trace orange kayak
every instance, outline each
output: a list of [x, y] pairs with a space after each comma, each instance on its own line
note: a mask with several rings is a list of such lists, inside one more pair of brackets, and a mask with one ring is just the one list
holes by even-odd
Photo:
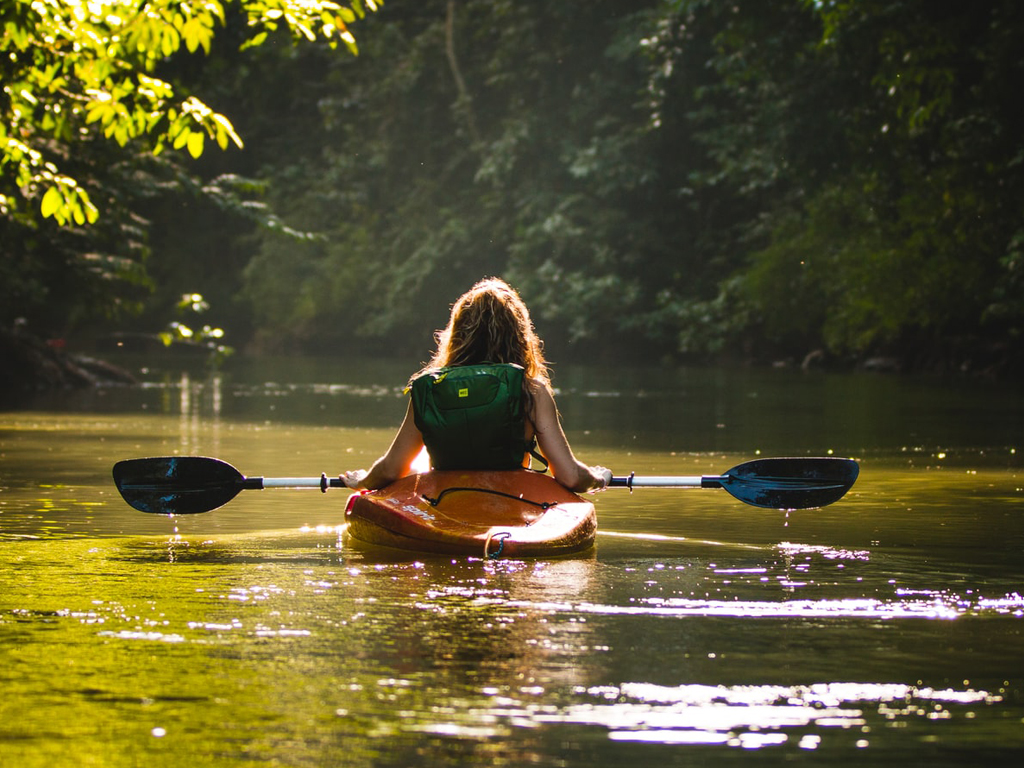
[[539, 557], [572, 554], [593, 547], [597, 528], [594, 505], [561, 486], [551, 476], [525, 470], [515, 471], [434, 471], [406, 477], [383, 489], [355, 494], [349, 499], [346, 510], [347, 532], [356, 542], [427, 553], [472, 555], [494, 557]]

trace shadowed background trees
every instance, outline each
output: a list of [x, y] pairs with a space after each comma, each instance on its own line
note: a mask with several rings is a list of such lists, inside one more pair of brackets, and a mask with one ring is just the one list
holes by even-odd
[[[1015, 2], [740, 0], [507, 2], [503, 0], [392, 0], [360, 25], [360, 56], [343, 56], [321, 44], [294, 45], [285, 35], [239, 53], [246, 27], [229, 17], [210, 49], [162, 62], [162, 77], [198, 94], [231, 120], [247, 147], [178, 161], [171, 183], [142, 184], [150, 160], [113, 149], [95, 173], [124, 173], [123, 198], [104, 202], [96, 225], [55, 229], [52, 247], [96, 251], [92, 241], [116, 243], [135, 282], [87, 300], [102, 307], [113, 297], [140, 305], [139, 327], [152, 326], [184, 291], [202, 292], [234, 342], [252, 350], [377, 351], [424, 356], [450, 302], [481, 275], [500, 274], [519, 286], [556, 358], [802, 360], [809, 354], [844, 365], [883, 355], [911, 368], [1019, 371], [1024, 320], [1023, 111], [1016, 93], [1023, 65], [1014, 45], [1024, 27], [1024, 9]], [[98, 329], [51, 301], [31, 321], [49, 334]], [[38, 253], [27, 242], [2, 269], [13, 282], [31, 286]], [[29, 313], [8, 301], [4, 322]], [[136, 226], [132, 239], [113, 232]]]

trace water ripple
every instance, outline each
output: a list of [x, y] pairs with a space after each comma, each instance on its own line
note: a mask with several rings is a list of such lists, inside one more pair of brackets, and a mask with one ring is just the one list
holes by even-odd
[[979, 615], [987, 613], [1010, 614], [1019, 617], [1024, 616], [1024, 596], [1014, 593], [1000, 598], [986, 598], [966, 599], [956, 595], [937, 594], [916, 599], [912, 598], [889, 600], [866, 598], [785, 600], [781, 601], [688, 599], [684, 598], [640, 598], [630, 605], [588, 603], [509, 601], [507, 605], [556, 613], [568, 611], [594, 615], [634, 615], [668, 617], [703, 616], [718, 616], [760, 618], [860, 618], [883, 619], [916, 618], [951, 620], [966, 615]]

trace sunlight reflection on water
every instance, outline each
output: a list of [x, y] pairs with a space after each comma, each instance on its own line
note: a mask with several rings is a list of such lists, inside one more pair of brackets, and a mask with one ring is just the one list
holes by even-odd
[[699, 685], [662, 686], [649, 683], [629, 682], [616, 685], [577, 687], [570, 692], [580, 700], [562, 707], [544, 703], [544, 689], [522, 688], [513, 692], [485, 689], [491, 700], [487, 709], [470, 709], [454, 719], [409, 723], [408, 730], [465, 738], [508, 736], [511, 728], [536, 728], [555, 724], [604, 727], [611, 741], [671, 744], [719, 744], [748, 750], [776, 746], [792, 741], [801, 749], [816, 750], [830, 732], [851, 732], [858, 748], [869, 747], [873, 730], [904, 726], [908, 720], [974, 720], [976, 706], [986, 707], [1003, 702], [1003, 694], [973, 689], [936, 688], [895, 683], [832, 682], [803, 685]]
[[[814, 726], [821, 728], [860, 729], [866, 734], [871, 732], [864, 711], [871, 707], [890, 722], [900, 716], [951, 717], [950, 705], [991, 704], [1002, 701], [1002, 696], [984, 691], [922, 688], [896, 683], [880, 684], [851, 682], [787, 686], [724, 686], [686, 685], [671, 687], [640, 683], [585, 689], [588, 696], [613, 703], [575, 705], [554, 717], [561, 721], [604, 725], [610, 729], [610, 738], [617, 740], [655, 741], [665, 743], [721, 743], [743, 748], [755, 748], [785, 743], [790, 737], [778, 730]], [[820, 738], [801, 741], [801, 748], [815, 748]]]
[[630, 600], [635, 604], [623, 605], [583, 602], [542, 602], [507, 600], [504, 595], [493, 597], [487, 593], [460, 587], [459, 594], [466, 596], [472, 594], [476, 603], [494, 602], [517, 608], [528, 608], [549, 613], [568, 612], [596, 615], [625, 615], [675, 617], [698, 616], [719, 616], [743, 618], [846, 618], [899, 619], [916, 618], [950, 620], [966, 615], [1005, 614], [1020, 618], [1024, 615], [1024, 598], [1018, 592], [995, 598], [966, 599], [956, 594], [925, 594], [919, 599], [898, 599], [884, 600], [868, 598], [824, 599], [815, 600], [795, 599], [781, 601], [767, 600], [721, 600], [649, 597]]

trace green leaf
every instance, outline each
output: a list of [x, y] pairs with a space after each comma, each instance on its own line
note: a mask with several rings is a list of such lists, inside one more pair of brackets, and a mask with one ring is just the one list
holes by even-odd
[[162, 39], [162, 52], [165, 57], [169, 57], [175, 53], [180, 46], [181, 41], [179, 33], [170, 26], [164, 32]]
[[85, 191], [80, 189], [79, 192], [82, 202], [82, 206], [85, 214], [86, 220], [91, 224], [96, 222], [99, 216], [99, 212], [96, 206], [91, 201], [88, 195]]
[[212, 36], [213, 30], [205, 24], [202, 19], [193, 17], [186, 21], [182, 28], [182, 32], [185, 39], [187, 49], [193, 53], [201, 46], [208, 55], [210, 49], [210, 39]]
[[186, 145], [192, 132], [186, 126], [179, 126], [173, 134], [174, 138], [172, 145], [175, 150], [180, 149]]
[[222, 149], [226, 149], [229, 140], [241, 149], [244, 145], [242, 140], [235, 131], [233, 126], [226, 116], [218, 113], [213, 113], [212, 118], [216, 125], [217, 140]]
[[244, 43], [240, 48], [240, 50], [245, 50], [252, 47], [257, 47], [263, 44], [268, 37], [268, 33], [264, 31], [259, 33], [249, 40]]
[[89, 104], [86, 119], [87, 124], [99, 121], [104, 125], [114, 116], [114, 110], [111, 104], [107, 101], [94, 101]]
[[200, 132], [191, 132], [187, 140], [187, 148], [192, 157], [197, 159], [203, 154], [205, 135]]
[[64, 203], [64, 199], [58, 186], [50, 186], [44, 196], [41, 205], [41, 212], [44, 218], [52, 217]]
[[86, 220], [86, 216], [77, 197], [73, 196], [68, 202], [68, 206], [72, 217], [76, 224], [83, 225]]

